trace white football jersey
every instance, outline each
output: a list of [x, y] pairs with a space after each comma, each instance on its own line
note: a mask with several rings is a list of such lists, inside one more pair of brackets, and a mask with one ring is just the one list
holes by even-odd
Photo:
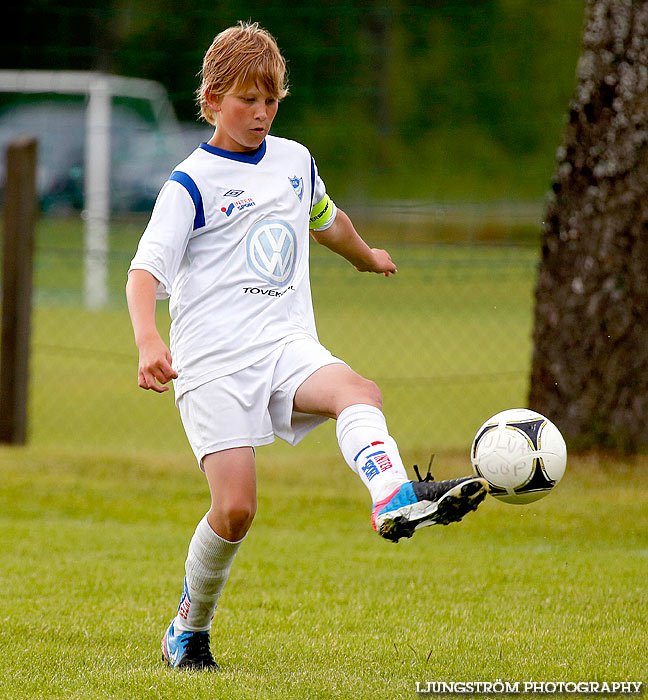
[[308, 261], [309, 227], [322, 231], [332, 224], [338, 211], [326, 192], [309, 151], [297, 142], [269, 136], [255, 153], [234, 153], [203, 144], [176, 168], [160, 193], [130, 269], [145, 269], [159, 281], [158, 298], [170, 297], [171, 332], [170, 343], [173, 365], [179, 375], [175, 383], [176, 396], [215, 378], [236, 372], [268, 354], [279, 341], [308, 336], [317, 338], [311, 299]]

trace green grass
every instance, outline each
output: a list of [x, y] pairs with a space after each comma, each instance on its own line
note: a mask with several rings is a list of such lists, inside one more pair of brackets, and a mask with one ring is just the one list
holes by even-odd
[[[188, 447], [171, 396], [137, 390], [137, 359], [123, 296], [126, 270], [141, 226], [121, 225], [111, 233], [110, 305], [100, 313], [83, 309], [79, 224], [45, 220], [39, 230], [30, 389], [30, 447], [0, 449], [0, 647], [5, 649], [0, 698], [114, 700], [249, 698], [322, 699], [414, 698], [417, 681], [510, 681], [646, 680], [648, 541], [648, 462], [572, 457], [564, 480], [547, 499], [521, 508], [490, 500], [459, 526], [430, 529], [396, 546], [380, 540], [369, 528], [367, 493], [337, 453], [332, 421], [312, 433], [294, 450], [281, 443], [258, 450], [260, 513], [241, 551], [217, 612], [212, 643], [223, 673], [210, 676], [170, 672], [159, 662], [159, 639], [177, 604], [188, 540], [208, 505], [207, 490]], [[394, 279], [360, 274], [319, 246], [312, 249], [312, 286], [319, 332], [324, 344], [382, 387], [388, 421], [407, 464], [425, 464], [434, 450], [436, 478], [465, 474], [469, 444], [477, 427], [494, 412], [526, 403], [537, 251], [533, 247], [400, 243], [388, 246], [400, 269]], [[169, 326], [165, 306], [159, 305], [159, 327]]]
[[[213, 650], [224, 671], [216, 676], [167, 671], [160, 661], [159, 640], [178, 600], [188, 539], [207, 506], [207, 489], [190, 456], [63, 449], [0, 449], [0, 610], [0, 644], [4, 651], [0, 698], [104, 700], [252, 698], [313, 699], [415, 698], [416, 681], [645, 680], [648, 556], [648, 483], [645, 460], [628, 463], [593, 457], [572, 459], [562, 483], [545, 500], [526, 506], [505, 505], [490, 498], [461, 525], [431, 528], [396, 546], [381, 540], [369, 529], [367, 492], [335, 452], [321, 447], [317, 453], [275, 446], [259, 450], [259, 514], [233, 569], [214, 622]], [[464, 455], [438, 457], [437, 477], [464, 473]], [[418, 457], [406, 451], [407, 462]]]

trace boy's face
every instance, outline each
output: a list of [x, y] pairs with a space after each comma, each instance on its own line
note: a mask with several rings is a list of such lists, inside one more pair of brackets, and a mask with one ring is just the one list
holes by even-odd
[[209, 144], [216, 147], [235, 152], [242, 152], [255, 150], [261, 145], [270, 128], [278, 109], [278, 100], [262, 91], [258, 86], [249, 86], [236, 89], [222, 97], [217, 99], [210, 99], [209, 103], [216, 113], [217, 125], [216, 130]]

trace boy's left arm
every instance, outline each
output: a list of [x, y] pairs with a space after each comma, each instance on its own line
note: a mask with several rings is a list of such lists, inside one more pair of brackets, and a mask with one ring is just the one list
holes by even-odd
[[350, 219], [343, 211], [338, 208], [336, 217], [332, 225], [323, 231], [311, 231], [312, 237], [318, 242], [346, 259], [360, 271], [367, 271], [379, 273], [383, 273], [388, 276], [397, 272], [396, 267], [387, 251], [369, 247], [356, 231]]

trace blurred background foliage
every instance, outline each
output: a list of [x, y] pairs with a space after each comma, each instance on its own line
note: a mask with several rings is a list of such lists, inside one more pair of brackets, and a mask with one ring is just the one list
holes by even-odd
[[348, 202], [381, 199], [490, 200], [540, 200], [548, 187], [568, 101], [573, 90], [584, 12], [584, 0], [431, 0], [425, 3], [328, 1], [300, 3], [256, 0], [195, 0], [190, 4], [177, 0], [25, 0], [7, 9], [10, 32], [0, 47], [0, 68], [98, 70], [158, 80], [167, 88], [181, 120], [196, 121], [194, 98], [202, 56], [216, 33], [242, 18], [258, 21], [274, 34], [289, 64], [290, 94], [282, 106], [273, 133], [305, 142], [314, 154], [331, 191]]

